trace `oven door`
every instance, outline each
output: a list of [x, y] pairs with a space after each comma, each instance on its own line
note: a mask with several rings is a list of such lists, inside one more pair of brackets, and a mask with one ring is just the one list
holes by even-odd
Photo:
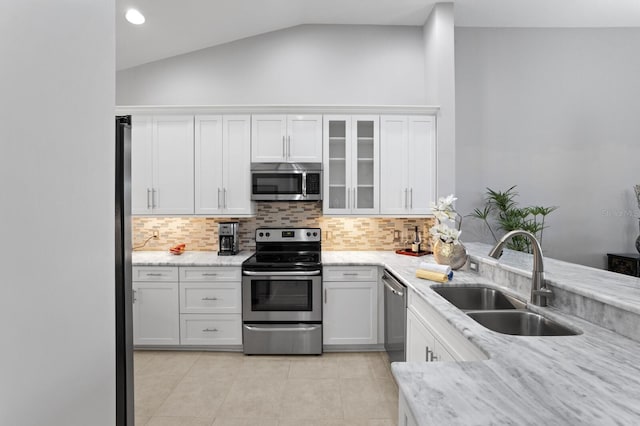
[[320, 322], [322, 318], [322, 284], [321, 271], [310, 271], [270, 273], [261, 272], [243, 271], [242, 289], [243, 309], [243, 321], [248, 322], [256, 321], [261, 322]]

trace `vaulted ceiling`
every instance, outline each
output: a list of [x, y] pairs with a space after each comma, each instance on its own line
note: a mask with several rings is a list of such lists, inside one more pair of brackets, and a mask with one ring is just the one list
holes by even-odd
[[[431, 0], [116, 0], [117, 68], [122, 69], [268, 32], [303, 24], [403, 25], [423, 25], [436, 1]], [[490, 27], [640, 27], [640, 0], [454, 0], [456, 26]], [[139, 9], [146, 16], [146, 23], [140, 26], [131, 25], [124, 18], [125, 11], [132, 7]]]

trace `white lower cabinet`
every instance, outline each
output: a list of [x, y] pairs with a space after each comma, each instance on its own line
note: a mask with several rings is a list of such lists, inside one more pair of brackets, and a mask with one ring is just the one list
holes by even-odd
[[191, 345], [210, 345], [221, 346], [242, 344], [241, 295], [241, 267], [133, 267], [133, 280], [134, 299], [133, 310], [134, 346]]
[[241, 314], [180, 314], [180, 343], [183, 345], [242, 345], [241, 318]]
[[150, 345], [154, 346], [169, 345], [178, 345], [180, 341], [179, 326], [179, 314], [177, 268], [173, 267], [133, 267], [133, 274], [135, 280], [133, 284], [133, 319], [134, 345]]
[[405, 398], [403, 393], [399, 391], [399, 408], [398, 413], [399, 415], [398, 426], [418, 426], [418, 422], [408, 406]]
[[486, 355], [468, 340], [456, 329], [443, 318], [436, 310], [413, 291], [409, 291], [407, 314], [407, 338], [406, 342], [407, 352], [407, 361], [419, 362], [446, 361], [470, 361], [487, 359]]
[[377, 267], [368, 267], [325, 267], [323, 273], [323, 290], [324, 294], [323, 315], [323, 345], [372, 345], [378, 343], [378, 294]]

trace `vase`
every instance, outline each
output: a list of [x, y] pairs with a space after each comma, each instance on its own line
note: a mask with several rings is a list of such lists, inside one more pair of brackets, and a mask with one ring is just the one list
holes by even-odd
[[435, 261], [439, 264], [445, 265], [449, 265], [452, 269], [456, 270], [465, 265], [468, 257], [466, 249], [461, 242], [457, 244], [443, 242], [442, 240], [438, 239], [434, 242], [433, 253]]
[[[640, 254], [640, 234], [636, 239], [635, 244], [636, 249]], [[640, 227], [640, 217], [639, 219], [639, 229]]]

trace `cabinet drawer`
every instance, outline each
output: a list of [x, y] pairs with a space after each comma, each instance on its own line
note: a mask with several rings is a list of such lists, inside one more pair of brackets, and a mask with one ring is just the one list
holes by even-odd
[[180, 280], [181, 282], [223, 281], [233, 281], [240, 282], [241, 278], [241, 267], [180, 267]]
[[242, 327], [241, 314], [182, 314], [180, 317], [180, 341], [181, 345], [242, 345]]
[[241, 313], [241, 286], [240, 282], [226, 283], [216, 283], [180, 282], [180, 313]]
[[378, 268], [374, 266], [356, 266], [351, 267], [323, 267], [323, 281], [378, 281]]
[[159, 266], [155, 267], [151, 266], [134, 266], [132, 269], [132, 281], [178, 281], [178, 267], [173, 267]]

